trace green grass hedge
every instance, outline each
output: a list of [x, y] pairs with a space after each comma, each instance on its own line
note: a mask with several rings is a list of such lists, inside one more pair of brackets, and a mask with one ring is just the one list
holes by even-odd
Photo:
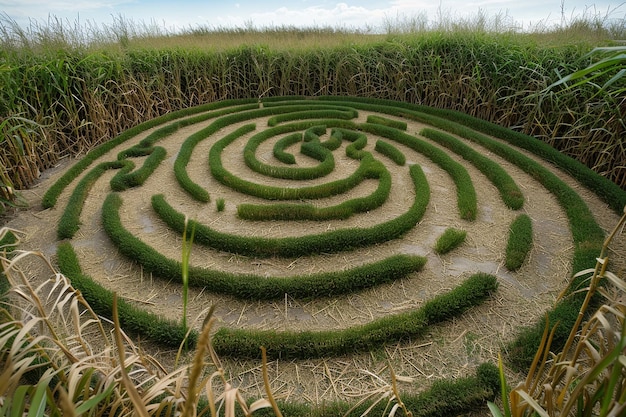
[[[541, 164], [514, 149], [513, 145], [527, 150], [556, 165], [577, 179], [610, 205], [617, 213], [621, 213], [626, 202], [626, 193], [615, 184], [576, 161], [560, 153], [546, 144], [534, 138], [472, 117], [458, 112], [386, 100], [365, 98], [350, 98], [350, 102], [357, 108], [376, 111], [404, 117], [434, 126], [473, 141], [509, 161], [533, 177], [555, 196], [561, 207], [565, 210], [573, 237], [575, 248], [572, 264], [573, 271], [579, 271], [594, 266], [604, 239], [604, 232], [595, 220], [584, 200], [555, 174]], [[520, 331], [520, 335], [509, 345], [509, 361], [515, 369], [527, 369], [530, 365], [543, 334], [544, 320], [540, 320], [533, 325]], [[560, 322], [553, 340], [553, 349], [559, 349], [564, 343], [572, 326], [575, 322], [582, 299], [579, 294], [570, 294], [547, 313], [552, 324]], [[341, 102], [346, 98], [324, 97], [324, 101]], [[510, 143], [505, 144], [484, 135], [479, 132], [491, 135]], [[578, 288], [580, 278], [575, 280], [570, 288]]]
[[[209, 167], [214, 178], [223, 184], [245, 194], [271, 200], [282, 200], [315, 199], [329, 197], [343, 193], [353, 188], [362, 182], [364, 178], [363, 171], [369, 169], [362, 163], [353, 174], [343, 179], [328, 182], [318, 185], [292, 188], [271, 186], [260, 184], [240, 178], [228, 171], [222, 164], [221, 156], [226, 147], [239, 137], [232, 135], [227, 135], [213, 145], [209, 153]], [[316, 120], [312, 122], [299, 122], [291, 126], [298, 129], [307, 129], [321, 124], [328, 127], [347, 126], [353, 126], [352, 122], [337, 120]], [[271, 167], [271, 170], [279, 170], [280, 168], [291, 169], [286, 167]], [[288, 129], [291, 125], [284, 125], [283, 129]], [[304, 170], [310, 173], [312, 170]]]
[[482, 273], [473, 275], [451, 291], [437, 296], [426, 302], [421, 308], [414, 311], [384, 317], [364, 325], [352, 327], [344, 330], [314, 331], [303, 331], [299, 332], [283, 331], [246, 330], [222, 328], [215, 333], [213, 341], [216, 352], [223, 357], [251, 358], [260, 359], [260, 345], [267, 349], [268, 358], [287, 360], [317, 358], [350, 354], [378, 349], [388, 344], [406, 341], [423, 336], [428, 327], [460, 315], [470, 308], [480, 304], [496, 290], [498, 283], [494, 276]]
[[[486, 401], [493, 401], [499, 392], [499, 378], [498, 369], [494, 364], [484, 363], [477, 367], [475, 375], [465, 377], [444, 379], [435, 381], [430, 388], [416, 394], [400, 393], [401, 400], [414, 417], [443, 417], [460, 416], [469, 413], [475, 413], [479, 410], [485, 408]], [[383, 399], [378, 405], [372, 403], [380, 397], [376, 396], [358, 406], [350, 401], [325, 402], [321, 405], [313, 406], [299, 402], [276, 401], [283, 416], [288, 417], [336, 417], [340, 416], [357, 417], [365, 415], [374, 416], [388, 415], [389, 411], [387, 399]], [[254, 413], [257, 417], [274, 416], [273, 410], [267, 409], [262, 409]], [[384, 379], [386, 375], [380, 375]]]
[[[127, 332], [134, 334], [163, 346], [174, 348], [179, 347], [183, 341], [187, 332], [180, 322], [168, 320], [137, 307], [118, 296], [118, 311], [121, 327]], [[111, 318], [114, 293], [103, 287], [91, 278], [83, 273], [77, 256], [72, 246], [68, 241], [58, 244], [57, 253], [57, 262], [60, 270], [71, 282], [74, 287], [79, 290], [87, 302], [96, 313], [105, 317]], [[193, 330], [189, 335], [188, 346], [193, 347], [197, 341], [198, 333]]]
[[471, 163], [478, 169], [496, 186], [505, 205], [512, 209], [517, 210], [523, 207], [524, 199], [522, 191], [508, 173], [497, 163], [481, 154], [454, 137], [439, 131], [433, 129], [425, 128], [420, 132], [422, 136], [426, 137], [444, 146], [458, 154]]
[[57, 238], [60, 240], [67, 239], [71, 239], [80, 228], [80, 215], [84, 206], [84, 203], [90, 191], [95, 183], [107, 170], [114, 169], [119, 169], [132, 162], [128, 161], [114, 161], [112, 162], [104, 162], [99, 164], [88, 172], [79, 182], [74, 189], [62, 214], [57, 226]]
[[448, 154], [434, 146], [414, 136], [407, 134], [402, 131], [391, 128], [381, 125], [364, 123], [359, 125], [359, 129], [369, 133], [376, 134], [395, 141], [409, 147], [417, 152], [422, 154], [430, 159], [448, 173], [455, 183], [457, 191], [457, 204], [461, 218], [470, 221], [475, 220], [477, 213], [477, 201], [475, 189], [472, 181], [465, 167], [453, 160]]
[[376, 140], [375, 150], [378, 152], [387, 157], [400, 166], [404, 166], [406, 163], [406, 158], [404, 154], [397, 148], [391, 144], [385, 141], [381, 140]]
[[368, 169], [363, 171], [364, 178], [378, 179], [378, 186], [375, 191], [366, 197], [354, 198], [333, 206], [323, 207], [317, 207], [312, 204], [286, 204], [277, 203], [268, 205], [250, 204], [240, 204], [237, 208], [237, 213], [240, 218], [250, 220], [311, 220], [316, 221], [346, 219], [357, 213], [361, 213], [373, 210], [383, 205], [387, 200], [391, 190], [392, 180], [391, 175], [384, 165], [368, 154], [366, 163]]
[[[220, 250], [244, 255], [261, 257], [276, 256], [289, 257], [308, 256], [312, 254], [340, 252], [384, 242], [400, 237], [415, 226], [423, 216], [430, 198], [430, 189], [423, 172], [417, 164], [409, 167], [415, 191], [415, 200], [407, 212], [389, 221], [367, 228], [350, 228], [331, 231], [319, 234], [296, 237], [278, 238], [249, 237], [233, 235], [217, 231], [205, 225], [192, 221], [191, 225], [195, 228], [195, 242]], [[152, 206], [159, 217], [170, 227], [182, 235], [185, 223], [185, 215], [177, 211], [167, 203], [163, 195], [154, 195], [152, 199]]]
[[[368, 288], [405, 277], [410, 273], [420, 270], [427, 260], [423, 257], [403, 255], [396, 255], [377, 262], [367, 264], [342, 271], [315, 274], [304, 276], [282, 277], [268, 277], [249, 274], [237, 274], [189, 266], [189, 286], [203, 287], [210, 291], [230, 295], [237, 298], [249, 300], [272, 300], [284, 298], [285, 294], [297, 299], [307, 299], [340, 295]], [[118, 194], [110, 193], [103, 204], [102, 214], [104, 230], [123, 255], [139, 263], [145, 271], [149, 271], [162, 278], [182, 283], [182, 264], [178, 261], [166, 257], [136, 237], [124, 228], [119, 217], [119, 210], [122, 204], [122, 199]]]
[[[332, 152], [321, 144], [318, 135], [326, 133], [326, 126], [322, 125], [313, 126], [306, 130], [305, 135], [313, 131], [315, 136], [313, 140], [308, 140], [301, 145], [301, 153], [319, 161], [320, 163], [312, 167], [300, 167], [282, 166], [270, 164], [259, 161], [256, 155], [258, 147], [265, 141], [279, 135], [289, 133], [293, 133], [287, 137], [288, 141], [284, 145], [300, 141], [302, 137], [302, 133], [293, 134], [294, 131], [302, 129], [300, 124], [289, 124], [268, 129], [258, 133], [251, 137], [245, 146], [243, 151], [246, 164], [250, 169], [262, 175], [277, 178], [293, 180], [308, 180], [322, 177], [332, 172], [335, 167], [335, 161]], [[294, 155], [278, 152], [279, 156], [288, 160], [293, 159], [293, 163], [295, 163]], [[278, 153], [276, 147], [280, 144], [282, 148], [283, 142], [287, 139], [283, 138], [275, 143], [274, 154]]]
[[511, 223], [509, 237], [507, 243], [505, 257], [505, 265], [507, 269], [514, 271], [520, 268], [526, 259], [532, 247], [533, 241], [533, 236], [532, 219], [527, 215], [521, 214]]
[[296, 132], [277, 140], [273, 148], [273, 154], [276, 159], [285, 164], [292, 165], [296, 165], [296, 160], [294, 155], [285, 151], [286, 148], [302, 141], [302, 132]]

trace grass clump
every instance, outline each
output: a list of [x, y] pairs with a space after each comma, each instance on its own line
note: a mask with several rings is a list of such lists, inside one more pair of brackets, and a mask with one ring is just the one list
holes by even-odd
[[441, 236], [437, 240], [435, 246], [435, 252], [439, 254], [444, 254], [449, 252], [457, 247], [464, 242], [467, 234], [467, 232], [463, 230], [452, 228], [447, 228]]
[[507, 242], [505, 258], [505, 265], [507, 269], [514, 271], [520, 268], [526, 259], [532, 247], [533, 239], [532, 221], [528, 215], [522, 214], [517, 217], [512, 223], [510, 227], [509, 237]]
[[216, 210], [219, 212], [223, 212], [225, 208], [225, 200], [224, 198], [220, 198], [216, 200]]

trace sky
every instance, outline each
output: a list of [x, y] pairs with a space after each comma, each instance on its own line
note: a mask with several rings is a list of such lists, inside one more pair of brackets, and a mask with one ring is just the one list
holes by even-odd
[[0, 0], [0, 16], [7, 17], [24, 27], [33, 21], [45, 24], [50, 17], [72, 23], [110, 25], [121, 17], [134, 22], [156, 25], [170, 32], [174, 32], [195, 27], [228, 28], [253, 26], [258, 28], [287, 26], [306, 27], [329, 27], [349, 29], [375, 30], [384, 29], [386, 22], [399, 22], [426, 17], [429, 22], [442, 20], [456, 21], [477, 16], [480, 12], [491, 18], [498, 16], [504, 17], [508, 25], [525, 30], [537, 25], [551, 26], [560, 24], [563, 17], [568, 20], [575, 16], [609, 16], [623, 21], [626, 15], [626, 2], [582, 0], [396, 0], [389, 1], [375, 0], [296, 0], [288, 1], [266, 0], [240, 0], [234, 1], [192, 0]]

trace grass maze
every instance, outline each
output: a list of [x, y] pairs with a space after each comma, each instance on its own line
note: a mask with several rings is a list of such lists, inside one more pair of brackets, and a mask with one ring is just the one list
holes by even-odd
[[[556, 152], [536, 147], [534, 139], [455, 113], [389, 101], [340, 97], [317, 98], [279, 97], [259, 101], [230, 100], [179, 111], [137, 127], [93, 151], [58, 178], [43, 197], [44, 205], [60, 212], [57, 228], [59, 269], [71, 279], [99, 314], [109, 315], [113, 290], [123, 298], [120, 310], [123, 325], [133, 334], [156, 345], [176, 347], [182, 342], [181, 238], [186, 221], [196, 230], [189, 271], [190, 317], [215, 303], [220, 325], [212, 340], [219, 355], [233, 361], [258, 360], [263, 345], [271, 359], [297, 369], [297, 361], [358, 359], [376, 368], [388, 359], [398, 373], [414, 375], [459, 376], [492, 358], [504, 345], [520, 368], [528, 365], [544, 312], [567, 322], [576, 296], [554, 305], [553, 298], [569, 278], [558, 265], [565, 263], [575, 270], [593, 266], [604, 236], [586, 204], [554, 169], [536, 161], [538, 156], [566, 169], [576, 178], [593, 173]], [[616, 213], [626, 203], [624, 193], [593, 175], [596, 191]], [[532, 222], [558, 212], [551, 224], [553, 234], [542, 233]], [[288, 383], [307, 391], [299, 376]], [[189, 340], [194, 345], [200, 323], [196, 323]], [[480, 348], [468, 348], [476, 339], [484, 341]]]

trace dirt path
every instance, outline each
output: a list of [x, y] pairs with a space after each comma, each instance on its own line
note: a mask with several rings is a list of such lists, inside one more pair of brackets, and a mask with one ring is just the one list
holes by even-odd
[[[389, 364], [398, 375], [414, 378], [414, 384], [403, 383], [402, 390], [422, 390], [436, 379], [473, 374], [478, 364], [494, 360], [500, 348], [515, 335], [519, 327], [534, 323], [553, 303], [571, 275], [573, 244], [566, 216], [553, 195], [518, 168], [472, 144], [468, 144], [502, 165], [522, 188], [526, 200], [523, 210], [511, 211], [502, 202], [494, 186], [477, 169], [454, 154], [450, 155], [466, 167], [476, 187], [479, 207], [478, 218], [473, 223], [460, 219], [456, 205], [456, 190], [449, 176], [429, 159], [401, 145], [396, 146], [407, 155], [407, 167], [400, 167], [374, 151], [375, 138], [370, 139], [366, 148], [392, 172], [393, 184], [389, 199], [381, 208], [340, 221], [316, 222], [246, 222], [236, 218], [236, 204], [261, 201], [255, 197], [243, 196], [219, 183], [208, 173], [207, 156], [214, 141], [240, 126], [232, 125], [198, 145], [187, 169], [192, 179], [211, 192], [211, 204], [194, 203], [177, 185], [172, 168], [181, 141], [210, 122], [185, 128], [157, 143], [167, 149], [168, 158], [143, 186], [122, 193], [124, 202], [121, 214], [124, 227], [166, 256], [180, 260], [181, 237], [164, 226], [151, 210], [150, 197], [161, 192], [176, 209], [220, 231], [240, 235], [271, 236], [298, 236], [349, 227], [368, 227], [403, 214], [413, 200], [408, 164], [421, 164], [431, 186], [431, 200], [421, 223], [402, 238], [361, 250], [288, 259], [253, 259], [195, 246], [191, 258], [192, 264], [220, 270], [274, 276], [306, 275], [318, 272], [345, 269], [400, 253], [421, 255], [429, 259], [424, 270], [400, 281], [343, 297], [301, 301], [290, 298], [270, 303], [246, 301], [194, 289], [190, 290], [190, 317], [197, 317], [208, 305], [217, 305], [218, 326], [238, 328], [306, 330], [344, 329], [391, 314], [413, 310], [436, 294], [452, 289], [474, 272], [481, 271], [496, 275], [501, 285], [494, 297], [455, 320], [432, 328], [426, 337], [404, 344], [386, 346], [382, 352], [321, 360], [271, 362], [272, 388], [279, 398], [317, 403], [338, 398], [351, 398], [382, 386], [374, 374], [389, 382]], [[79, 255], [84, 272], [123, 297], [168, 318], [179, 319], [182, 312], [181, 286], [152, 277], [119, 255], [100, 226], [100, 212], [112, 173], [107, 173], [94, 187], [81, 214], [82, 228], [71, 242]], [[72, 162], [68, 161], [43, 175], [41, 182], [22, 194], [31, 206], [5, 224], [25, 232], [24, 249], [40, 250], [54, 259], [57, 242], [55, 228], [75, 182], [63, 193], [54, 209], [41, 210], [41, 196]], [[511, 273], [502, 265], [510, 222], [520, 213], [527, 213], [534, 222], [534, 248], [521, 270]], [[264, 394], [258, 361], [224, 361], [230, 375], [251, 397]], [[261, 179], [245, 166], [241, 151], [250, 134], [227, 148], [223, 165], [239, 177], [285, 187], [285, 180]], [[619, 218], [591, 192], [560, 172], [559, 176], [578, 191], [590, 207], [600, 225], [609, 231]], [[462, 228], [469, 233], [466, 243], [446, 256], [438, 256], [432, 249], [436, 238], [448, 227]], [[337, 163], [331, 178], [343, 178], [356, 170], [358, 162], [345, 156], [345, 144], [333, 153]], [[369, 194], [378, 184], [369, 180], [348, 193], [325, 200], [321, 205], [332, 205], [348, 199]], [[624, 276], [626, 239], [621, 233], [613, 245], [614, 271]], [[112, 160], [116, 152], [142, 140], [149, 130], [97, 161]], [[259, 147], [258, 156], [271, 162], [271, 143]], [[423, 125], [410, 122], [406, 132], [416, 135]], [[215, 210], [215, 201], [222, 197], [227, 204], [223, 213]], [[171, 351], [157, 353], [166, 364], [171, 360]], [[298, 155], [299, 165], [312, 164], [310, 159]], [[256, 121], [259, 128], [266, 126], [264, 119]], [[364, 122], [367, 112], [360, 112], [359, 120]], [[319, 179], [306, 184], [316, 184], [329, 179]]]

